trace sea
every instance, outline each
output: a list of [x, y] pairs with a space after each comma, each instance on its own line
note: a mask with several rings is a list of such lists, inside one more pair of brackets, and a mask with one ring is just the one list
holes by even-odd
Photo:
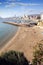
[[2, 48], [13, 36], [17, 33], [18, 29], [18, 27], [16, 26], [11, 25], [3, 23], [4, 22], [0, 22], [0, 48]]
[[[2, 48], [13, 36], [17, 33], [18, 29], [18, 28], [19, 27], [15, 26], [8, 24], [2, 23], [5, 21], [6, 22], [6, 20], [2, 20], [1, 18], [0, 23], [0, 48]], [[7, 20], [7, 21], [12, 22], [23, 23], [27, 22], [27, 23], [31, 21], [27, 21], [18, 19], [19, 20]]]

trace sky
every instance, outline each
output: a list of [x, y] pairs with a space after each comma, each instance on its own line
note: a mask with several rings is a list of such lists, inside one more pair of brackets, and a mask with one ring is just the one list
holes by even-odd
[[0, 17], [6, 18], [7, 17], [20, 16], [33, 14], [41, 14], [39, 13], [43, 12], [43, 0], [0, 0]]

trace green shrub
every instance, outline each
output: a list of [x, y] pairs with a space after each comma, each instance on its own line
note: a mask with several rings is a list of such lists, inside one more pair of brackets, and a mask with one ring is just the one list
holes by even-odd
[[42, 43], [38, 43], [36, 47], [35, 45], [34, 57], [33, 61], [33, 65], [42, 65], [43, 61], [43, 44]]
[[0, 56], [0, 65], [28, 65], [28, 61], [22, 52], [10, 51], [8, 52], [7, 52]]

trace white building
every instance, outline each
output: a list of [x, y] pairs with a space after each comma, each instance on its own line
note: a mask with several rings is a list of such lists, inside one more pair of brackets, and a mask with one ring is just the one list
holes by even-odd
[[41, 15], [41, 20], [43, 20], [43, 12]]
[[28, 20], [29, 20], [29, 19], [28, 15], [24, 15], [23, 18], [23, 19]]

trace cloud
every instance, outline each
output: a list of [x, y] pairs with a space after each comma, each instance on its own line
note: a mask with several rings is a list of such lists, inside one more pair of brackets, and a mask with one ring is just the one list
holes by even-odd
[[11, 3], [4, 6], [7, 8], [16, 6], [15, 5], [15, 3]]
[[26, 4], [28, 3], [17, 3], [18, 5], [25, 6], [37, 6], [42, 5], [42, 4], [30, 3]]
[[9, 7], [20, 6], [38, 6], [43, 5], [43, 4], [39, 4], [33, 3], [25, 3], [17, 2], [13, 2], [9, 3], [11, 2], [6, 2], [7, 4], [6, 3], [5, 7]]

